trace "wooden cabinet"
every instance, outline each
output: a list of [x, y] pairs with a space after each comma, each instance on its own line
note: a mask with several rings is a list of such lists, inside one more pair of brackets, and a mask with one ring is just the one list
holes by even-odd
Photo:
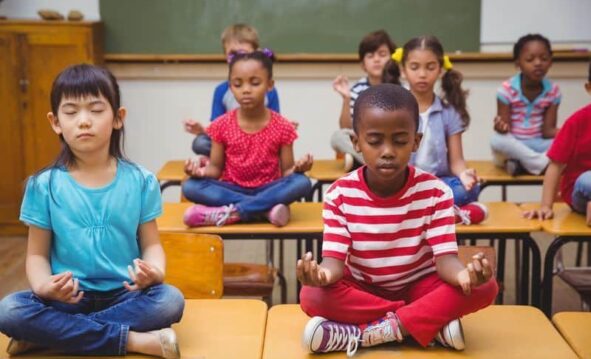
[[60, 150], [60, 141], [49, 125], [45, 115], [50, 111], [49, 97], [53, 80], [59, 72], [69, 65], [79, 63], [88, 63], [101, 64], [103, 60], [103, 31], [102, 24], [98, 22], [53, 22], [0, 20], [0, 235], [25, 233], [26, 229], [18, 220], [25, 181], [28, 176], [51, 163]]

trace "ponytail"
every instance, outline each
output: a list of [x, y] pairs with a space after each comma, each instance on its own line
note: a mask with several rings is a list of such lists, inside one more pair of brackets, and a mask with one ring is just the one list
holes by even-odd
[[443, 92], [443, 98], [445, 103], [452, 106], [459, 114], [463, 122], [464, 128], [468, 127], [470, 120], [470, 116], [467, 110], [466, 102], [466, 98], [468, 94], [467, 90], [462, 89], [461, 85], [463, 80], [462, 74], [456, 70], [450, 69], [444, 72], [441, 82], [441, 88]]
[[397, 62], [390, 59], [386, 64], [382, 73], [382, 83], [388, 83], [392, 84], [401, 85], [400, 80], [401, 73], [400, 72], [400, 68]]

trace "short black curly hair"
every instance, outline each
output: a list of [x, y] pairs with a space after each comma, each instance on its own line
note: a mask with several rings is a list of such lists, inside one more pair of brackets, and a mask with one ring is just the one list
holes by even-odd
[[528, 42], [537, 41], [544, 43], [547, 48], [550, 55], [552, 55], [552, 49], [550, 41], [547, 38], [540, 34], [528, 34], [519, 38], [515, 44], [513, 50], [513, 60], [517, 60], [519, 57], [523, 48]]
[[417, 101], [412, 93], [403, 87], [398, 85], [386, 83], [372, 86], [361, 93], [355, 102], [353, 114], [353, 130], [357, 133], [360, 121], [362, 121], [361, 113], [363, 109], [371, 107], [378, 108], [385, 111], [391, 111], [405, 109], [409, 111], [415, 121], [415, 130], [418, 130], [419, 122], [419, 110]]

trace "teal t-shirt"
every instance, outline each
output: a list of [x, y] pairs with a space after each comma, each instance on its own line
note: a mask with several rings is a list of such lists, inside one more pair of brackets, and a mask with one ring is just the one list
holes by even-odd
[[123, 280], [131, 281], [127, 271], [127, 266], [132, 264], [133, 259], [141, 257], [138, 233], [139, 225], [157, 218], [162, 213], [162, 208], [159, 185], [154, 175], [140, 166], [119, 159], [114, 180], [106, 186], [99, 188], [88, 188], [81, 185], [74, 180], [66, 169], [55, 168], [45, 171], [28, 181], [21, 209], [20, 220], [27, 224], [50, 230], [53, 236], [52, 240], [50, 260], [53, 274], [71, 271], [80, 283], [80, 288], [86, 291], [106, 291], [121, 288]]

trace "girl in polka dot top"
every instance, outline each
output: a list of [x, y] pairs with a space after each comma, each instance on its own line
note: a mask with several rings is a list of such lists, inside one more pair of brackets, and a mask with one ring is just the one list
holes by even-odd
[[185, 212], [184, 221], [188, 226], [221, 225], [244, 221], [250, 221], [265, 218], [278, 227], [288, 224], [290, 215], [288, 205], [309, 193], [311, 189], [310, 181], [303, 173], [312, 167], [312, 156], [308, 154], [294, 162], [293, 143], [297, 137], [294, 125], [277, 113], [265, 107], [265, 94], [273, 88], [271, 53], [256, 51], [251, 53], [240, 53], [233, 56], [229, 65], [229, 75], [230, 89], [240, 105], [238, 109], [228, 112], [212, 122], [207, 131], [212, 140], [210, 161], [204, 165], [196, 161], [186, 161], [185, 171], [191, 178], [185, 182], [182, 188], [183, 195], [196, 204]]

